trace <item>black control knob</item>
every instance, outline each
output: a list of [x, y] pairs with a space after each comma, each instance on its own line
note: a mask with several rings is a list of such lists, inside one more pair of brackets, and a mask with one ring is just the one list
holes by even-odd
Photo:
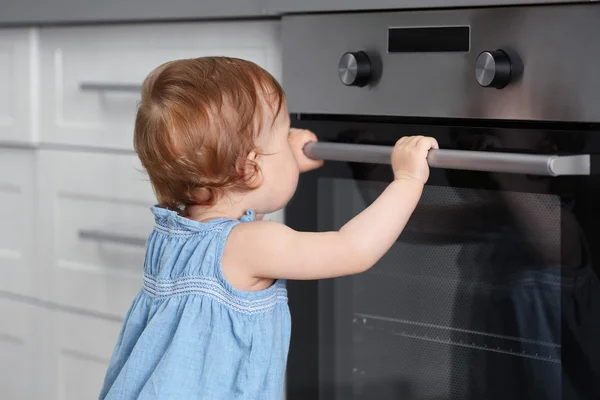
[[476, 79], [481, 86], [486, 87], [493, 87], [498, 89], [502, 89], [509, 83], [510, 83], [512, 71], [512, 64], [508, 55], [503, 50], [497, 50], [495, 51], [485, 51], [480, 53], [476, 61], [475, 70]]
[[371, 67], [371, 63], [366, 53], [362, 52], [347, 52], [340, 58], [338, 69], [340, 79], [345, 86], [357, 86], [362, 87], [370, 82], [372, 74]]

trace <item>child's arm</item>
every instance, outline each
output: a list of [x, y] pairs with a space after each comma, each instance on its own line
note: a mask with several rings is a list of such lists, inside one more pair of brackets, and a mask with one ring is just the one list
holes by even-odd
[[433, 138], [415, 137], [404, 137], [397, 142], [392, 155], [392, 166], [394, 170], [395, 179], [371, 205], [336, 232], [297, 232], [282, 224], [266, 221], [259, 221], [247, 224], [240, 224], [232, 231], [226, 246], [229, 264], [239, 266], [253, 277], [260, 278], [287, 279], [316, 279], [336, 277], [362, 272], [370, 268], [388, 251], [402, 231], [417, 204], [429, 174], [426, 158], [429, 150], [438, 146]]

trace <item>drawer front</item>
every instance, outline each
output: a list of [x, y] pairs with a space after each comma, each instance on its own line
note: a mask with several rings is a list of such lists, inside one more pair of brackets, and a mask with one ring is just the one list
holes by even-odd
[[33, 325], [39, 315], [34, 315], [36, 311], [35, 307], [2, 297], [0, 297], [0, 341], [0, 387], [1, 398], [6, 399], [15, 399], [32, 400], [42, 398], [36, 394], [39, 389], [35, 366], [39, 365], [41, 360], [38, 353], [39, 337], [34, 336], [37, 328]]
[[56, 310], [48, 310], [45, 319], [47, 341], [48, 345], [44, 350], [42, 375], [39, 381], [44, 390], [44, 400], [65, 400], [98, 399], [108, 365], [122, 325], [121, 320], [110, 320]]
[[221, 22], [83, 27], [66, 27], [42, 29], [40, 34], [42, 91], [41, 100], [41, 141], [61, 144], [123, 149], [131, 149], [133, 145], [133, 125], [139, 94], [139, 87], [149, 72], [156, 67], [169, 60], [214, 55], [232, 56], [250, 60], [270, 71], [276, 78], [280, 78], [281, 63], [279, 44], [279, 23], [275, 21], [252, 21], [248, 22]]
[[23, 143], [33, 142], [35, 137], [32, 121], [32, 103], [36, 97], [37, 88], [34, 84], [36, 77], [35, 71], [36, 53], [37, 49], [36, 34], [34, 30], [26, 29], [0, 29], [0, 142]]
[[40, 192], [38, 208], [40, 217], [40, 251], [46, 283], [44, 296], [51, 301], [85, 310], [120, 317], [125, 314], [132, 300], [141, 288], [142, 280], [145, 242], [152, 229], [154, 221], [150, 208], [154, 202], [154, 196], [147, 178], [136, 156], [132, 155], [82, 153], [40, 150], [39, 160]]
[[35, 258], [35, 235], [34, 203], [34, 158], [33, 151], [27, 150], [4, 149], [0, 147], [0, 278], [0, 290], [23, 295], [36, 295], [36, 283], [39, 279]]

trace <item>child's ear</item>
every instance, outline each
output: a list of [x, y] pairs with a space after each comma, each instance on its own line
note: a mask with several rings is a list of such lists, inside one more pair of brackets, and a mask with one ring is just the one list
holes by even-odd
[[258, 188], [262, 184], [263, 178], [262, 173], [259, 166], [260, 156], [259, 151], [253, 150], [248, 153], [247, 157], [243, 161], [243, 165], [241, 165], [241, 169], [239, 172], [243, 175], [245, 183], [247, 184], [247, 186], [253, 189]]

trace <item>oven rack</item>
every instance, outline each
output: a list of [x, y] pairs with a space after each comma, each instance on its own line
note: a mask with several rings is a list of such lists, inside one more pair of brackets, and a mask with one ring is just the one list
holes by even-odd
[[518, 337], [451, 327], [426, 323], [418, 321], [411, 321], [360, 313], [354, 313], [352, 322], [355, 329], [355, 336], [364, 333], [378, 334], [450, 346], [456, 346], [480, 351], [500, 354], [556, 364], [561, 364], [561, 344]]

